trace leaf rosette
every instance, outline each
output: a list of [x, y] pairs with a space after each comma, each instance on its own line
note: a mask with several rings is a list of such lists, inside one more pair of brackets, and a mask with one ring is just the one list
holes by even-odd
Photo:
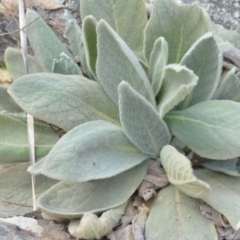
[[[225, 199], [224, 188], [230, 195], [230, 200], [239, 201], [238, 186], [231, 187], [230, 183], [239, 177], [238, 166], [238, 158], [240, 154], [240, 129], [239, 76], [232, 69], [221, 82], [222, 50], [233, 46], [222, 39], [224, 35], [210, 32], [213, 27], [201, 6], [195, 3], [190, 5], [178, 4], [171, 0], [155, 0], [151, 17], [147, 20], [144, 2], [135, 0], [125, 1], [81, 0], [82, 30], [73, 19], [69, 22], [65, 34], [70, 44], [70, 50], [63, 45], [34, 10], [27, 11], [27, 22], [32, 24], [27, 29], [29, 41], [36, 57], [29, 57], [30, 74], [25, 76], [22, 70], [23, 62], [19, 51], [9, 48], [5, 54], [5, 62], [14, 80], [13, 84], [8, 88], [0, 87], [0, 128], [2, 136], [0, 143], [0, 164], [28, 161], [25, 111], [35, 116], [36, 153], [39, 160], [35, 165], [28, 168], [29, 172], [42, 176], [47, 190], [37, 199], [37, 205], [47, 217], [55, 220], [82, 218], [81, 222], [73, 220], [70, 225], [71, 232], [77, 237], [98, 239], [112, 230], [118, 222], [128, 201], [144, 179], [151, 161], [158, 161], [164, 169], [171, 185], [164, 188], [158, 193], [146, 223], [146, 240], [165, 239], [199, 239], [199, 234], [203, 234], [206, 239], [218, 239], [212, 222], [204, 218], [198, 210], [202, 200], [224, 214], [234, 229], [239, 230], [240, 215], [239, 208], [234, 207]], [[200, 165], [213, 170], [194, 170], [192, 155], [197, 154], [200, 159], [204, 158]], [[177, 219], [173, 224], [181, 227], [173, 232], [165, 223]], [[201, 233], [194, 232], [200, 223]], [[213, 179], [215, 175], [221, 179], [218, 183]], [[187, 220], [187, 215], [192, 216], [191, 223]], [[224, 178], [219, 172], [230, 175]], [[104, 213], [98, 218], [95, 214]], [[133, 14], [132, 8], [138, 10]], [[240, 34], [232, 34], [235, 38]], [[212, 161], [225, 163], [216, 164]], [[221, 198], [221, 204], [216, 204]], [[92, 220], [94, 225], [90, 226]]]

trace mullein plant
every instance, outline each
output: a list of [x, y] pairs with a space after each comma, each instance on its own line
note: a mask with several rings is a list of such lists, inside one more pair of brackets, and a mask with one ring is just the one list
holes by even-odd
[[[154, 163], [156, 168], [163, 168], [170, 184], [160, 190], [154, 198], [146, 224], [144, 236], [147, 240], [164, 239], [217, 239], [217, 235], [213, 222], [203, 216], [199, 208], [205, 202], [222, 214], [236, 231], [240, 228], [240, 184], [238, 167], [240, 152], [240, 80], [234, 68], [221, 80], [223, 51], [235, 48], [234, 43], [223, 39], [220, 35], [213, 33], [212, 25], [206, 13], [198, 4], [180, 5], [171, 0], [155, 0], [151, 16], [148, 21], [144, 1], [134, 0], [112, 2], [107, 0], [81, 0], [80, 10], [83, 21], [81, 30], [75, 20], [70, 21], [65, 33], [71, 47], [66, 49], [36, 12], [28, 9], [27, 16], [27, 35], [35, 56], [29, 58], [30, 74], [24, 76], [20, 51], [10, 48], [6, 50], [5, 61], [14, 81], [9, 88], [0, 87], [0, 106], [2, 110], [0, 117], [1, 140], [0, 145], [0, 164], [19, 164], [0, 173], [0, 193], [5, 203], [13, 201], [27, 201], [30, 196], [21, 196], [30, 184], [26, 172], [28, 156], [25, 112], [35, 116], [36, 157], [40, 160], [27, 170], [36, 175], [37, 193], [38, 193], [37, 206], [47, 218], [57, 220], [71, 220], [70, 225], [71, 233], [78, 238], [91, 239], [99, 239], [110, 232], [118, 224], [131, 197], [141, 184], [150, 165]], [[192, 156], [198, 156], [200, 166], [193, 168]], [[25, 184], [22, 188], [18, 186], [21, 182]]]

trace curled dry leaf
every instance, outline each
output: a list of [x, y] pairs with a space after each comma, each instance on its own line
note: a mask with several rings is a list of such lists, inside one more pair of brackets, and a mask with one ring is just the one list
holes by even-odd
[[124, 214], [121, 219], [121, 226], [117, 229], [121, 229], [126, 227], [132, 222], [134, 218], [138, 213], [138, 211], [136, 207], [135, 206], [134, 197], [128, 204], [125, 210]]
[[149, 212], [150, 212], [149, 208], [147, 207], [144, 204], [138, 208], [139, 213], [134, 219], [132, 223], [135, 240], [144, 240], [145, 238], [144, 236], [145, 226]]
[[204, 216], [213, 221], [216, 226], [223, 227], [229, 227], [230, 225], [227, 219], [220, 213], [207, 204], [203, 204], [205, 205], [201, 205], [200, 208], [201, 211]]
[[225, 52], [223, 54], [224, 59], [229, 61], [233, 63], [237, 68], [240, 68], [240, 50], [235, 48], [236, 49], [232, 49]]
[[200, 209], [201, 211], [204, 216], [209, 219], [213, 221], [215, 225], [217, 231], [218, 237], [219, 240], [239, 240], [240, 238], [240, 230], [236, 231], [232, 228], [225, 216], [223, 215], [207, 204], [206, 203], [202, 205], [201, 204]]
[[163, 168], [159, 167], [156, 161], [153, 161], [148, 168], [146, 176], [145, 176], [143, 181], [138, 190], [138, 195], [144, 199], [146, 201], [157, 195], [155, 191], [166, 186], [169, 182], [166, 174]]
[[236, 72], [239, 72], [240, 70], [237, 66], [236, 68], [236, 65], [233, 64], [228, 61], [224, 60], [223, 63], [223, 68], [228, 69], [226, 70], [230, 70], [234, 68], [236, 69]]
[[107, 238], [111, 240], [122, 240], [120, 239], [129, 240], [135, 240], [134, 237], [132, 225], [127, 225], [125, 228], [117, 230], [118, 231], [111, 232], [111, 233], [107, 235]]
[[[145, 239], [144, 234], [145, 229], [145, 225], [149, 211], [150, 211], [148, 207], [143, 204], [142, 205], [138, 207], [137, 212], [139, 213], [132, 219], [132, 223], [131, 225], [129, 221], [129, 224], [123, 227], [121, 226], [120, 228], [113, 232], [107, 235], [108, 239], [113, 240], [123, 240], [121, 239], [128, 240], [143, 240]], [[133, 201], [131, 205], [130, 203], [126, 209], [125, 213], [126, 215], [132, 205], [133, 206], [134, 206], [134, 202]]]

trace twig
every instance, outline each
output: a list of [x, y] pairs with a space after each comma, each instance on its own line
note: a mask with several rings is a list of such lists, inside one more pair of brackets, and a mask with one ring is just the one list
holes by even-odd
[[20, 203], [10, 201], [6, 200], [1, 200], [1, 202], [9, 204], [21, 206], [26, 207], [32, 207], [32, 206]]
[[[28, 74], [28, 66], [27, 47], [27, 38], [25, 30], [24, 30], [26, 26], [25, 19], [25, 13], [24, 4], [23, 0], [18, 0], [19, 4], [19, 17], [20, 35], [21, 45], [23, 58], [26, 71], [26, 74]], [[33, 117], [29, 114], [27, 114], [27, 119], [28, 137], [29, 147], [30, 163], [32, 166], [35, 162], [35, 151], [34, 132], [34, 122]], [[33, 207], [34, 212], [36, 209], [36, 204], [35, 185], [35, 175], [31, 174], [32, 187]]]
[[[23, 25], [25, 26], [19, 28], [19, 29], [14, 30], [10, 32], [0, 34], [0, 38], [2, 36], [10, 35], [18, 32], [25, 31], [26, 31], [26, 28], [35, 22], [39, 19], [44, 15], [49, 12], [45, 10], [42, 14], [38, 15], [40, 16], [38, 17], [34, 20], [26, 25]], [[57, 8], [52, 10], [53, 11], [60, 9], [62, 8]], [[52, 6], [55, 4], [50, 5]]]

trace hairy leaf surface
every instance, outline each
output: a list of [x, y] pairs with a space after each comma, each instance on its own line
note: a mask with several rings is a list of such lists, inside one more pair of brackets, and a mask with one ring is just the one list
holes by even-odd
[[95, 18], [91, 16], [89, 16], [84, 19], [82, 28], [83, 34], [84, 47], [85, 51], [87, 64], [89, 69], [90, 69], [91, 73], [94, 77], [96, 79], [96, 71], [97, 51], [97, 37], [96, 30], [97, 22]]
[[73, 59], [68, 56], [67, 54], [63, 53], [61, 53], [59, 58], [53, 60], [53, 68], [52, 72], [55, 73], [67, 75], [78, 75], [83, 76], [83, 75], [80, 69], [76, 63], [75, 63]]
[[208, 20], [204, 12], [201, 8], [197, 3], [190, 5], [182, 4], [180, 5], [172, 0], [155, 0], [153, 9], [150, 20], [149, 20], [144, 33], [145, 42], [144, 51], [146, 60], [149, 61], [151, 51], [152, 51], [154, 43], [160, 36], [164, 38], [167, 42], [169, 47], [168, 63], [179, 63], [182, 57], [196, 40], [209, 30]]
[[189, 239], [193, 240], [206, 239], [216, 240], [218, 239], [216, 231], [213, 222], [209, 220], [201, 214], [199, 208], [201, 204], [200, 200], [191, 198], [182, 193], [172, 186], [168, 186], [160, 191], [157, 196], [149, 215], [147, 220], [145, 233], [146, 235], [146, 239], [154, 239], [183, 240]]
[[[74, 76], [54, 74], [44, 73], [45, 74], [28, 75], [20, 78], [11, 85], [9, 89], [9, 93], [18, 104], [27, 112], [40, 119], [58, 126], [67, 131], [78, 125], [88, 121], [102, 119], [118, 124], [118, 109], [105, 92], [99, 83], [80, 76]], [[20, 87], [22, 91], [18, 91]]]
[[213, 171], [221, 172], [231, 176], [238, 177], [240, 177], [240, 162], [239, 158], [233, 158], [235, 159], [231, 159], [223, 161], [210, 160], [205, 162], [201, 163], [201, 165], [207, 168], [212, 170]]
[[210, 192], [210, 188], [209, 185], [195, 177], [190, 161], [182, 154], [178, 152], [175, 148], [169, 145], [163, 147], [160, 154], [160, 160], [167, 174], [169, 182], [173, 184], [178, 189], [191, 197], [200, 198], [207, 196]]
[[74, 19], [72, 20], [70, 20], [68, 24], [64, 33], [64, 38], [65, 36], [68, 40], [71, 46], [71, 48], [75, 57], [78, 60], [76, 61], [80, 61], [81, 66], [83, 67], [84, 71], [87, 71], [88, 69], [86, 61], [86, 58], [83, 43], [82, 37], [82, 33], [80, 28], [78, 25], [76, 20]]
[[[92, 0], [81, 0], [80, 4], [81, 4], [80, 8], [81, 14], [82, 19], [89, 15], [93, 15], [99, 22], [103, 18], [111, 26], [128, 45], [133, 51], [137, 52], [141, 52], [143, 48], [143, 31], [147, 22], [147, 16], [144, 3], [143, 1], [135, 0], [123, 0], [119, 1], [99, 0], [98, 1]], [[133, 11], [134, 8], [137, 11]]]
[[197, 103], [211, 99], [219, 84], [222, 67], [222, 56], [219, 49], [217, 44], [213, 37], [212, 33], [207, 33], [199, 39], [194, 44], [187, 52], [183, 57], [180, 64], [185, 66], [193, 71], [199, 78], [197, 86], [194, 89], [179, 106], [178, 109], [184, 109]]
[[34, 164], [29, 166], [27, 170], [29, 172], [32, 174], [37, 175], [41, 174], [42, 167], [46, 158], [47, 157], [44, 157], [40, 159]]
[[235, 69], [230, 70], [228, 73], [225, 77], [221, 83], [219, 87], [216, 91], [213, 97], [213, 99], [226, 100], [230, 100], [238, 102], [240, 102], [240, 79], [234, 74], [235, 70]]
[[185, 144], [193, 151], [199, 155], [206, 158], [213, 159], [222, 160], [234, 158], [240, 156], [240, 115], [240, 103], [226, 100], [212, 100], [210, 101], [202, 102], [182, 111], [175, 111], [166, 115], [165, 119], [172, 134]]
[[[17, 78], [22, 76], [26, 74], [26, 71], [21, 51], [14, 48], [9, 47], [5, 50], [4, 57], [4, 61], [9, 72], [13, 80], [17, 79]], [[42, 68], [36, 59], [36, 58], [30, 55], [28, 55], [28, 69], [29, 73], [36, 73], [41, 72], [44, 70]]]
[[67, 49], [55, 35], [53, 32], [40, 16], [35, 11], [31, 10], [27, 10], [26, 17], [26, 24], [30, 26], [27, 27], [27, 33], [28, 39], [36, 57], [44, 68], [44, 70], [48, 72], [52, 72], [52, 70], [53, 60], [59, 57], [62, 52], [66, 53], [70, 58], [71, 56]]
[[85, 212], [95, 213], [99, 213], [118, 206], [126, 202], [129, 198], [137, 189], [145, 175], [148, 167], [148, 163], [144, 163], [114, 177], [101, 180], [84, 182], [85, 183], [67, 182], [63, 181], [58, 183], [38, 198], [37, 205], [41, 210], [53, 218], [60, 217], [71, 219], [81, 217]]
[[7, 112], [23, 112], [23, 110], [19, 107], [8, 93], [7, 90], [9, 88], [2, 86], [0, 86], [0, 108], [6, 111]]
[[[29, 161], [29, 148], [27, 132], [27, 124], [22, 121], [12, 117], [4, 115], [5, 114], [0, 114], [0, 130], [1, 134], [0, 143], [0, 164], [6, 164], [18, 162]], [[35, 124], [35, 146], [36, 158], [42, 157], [48, 153], [52, 148], [59, 138], [56, 135], [49, 126], [45, 126], [37, 124]]]
[[45, 175], [59, 180], [76, 181], [80, 182], [111, 177], [136, 166], [148, 158], [148, 156], [135, 147], [125, 135], [121, 127], [119, 127], [111, 123], [100, 120], [98, 121], [92, 121], [78, 126], [70, 131], [62, 137], [47, 156], [42, 167], [41, 173]]
[[221, 173], [217, 173], [210, 170], [199, 170], [195, 172], [196, 176], [205, 181], [211, 186], [211, 192], [209, 196], [202, 199], [216, 210], [223, 214], [227, 219], [231, 225], [236, 231], [240, 229], [240, 178], [231, 177]]
[[215, 24], [215, 23], [211, 21], [211, 31], [213, 31], [220, 37], [226, 41], [230, 42], [232, 44], [237, 48], [239, 48], [240, 46], [240, 41], [239, 43], [240, 35], [237, 31], [229, 30], [218, 24]]
[[158, 106], [158, 110], [161, 117], [163, 117], [188, 95], [198, 83], [198, 76], [195, 75], [192, 70], [189, 69], [184, 66], [179, 65], [175, 64], [170, 64], [164, 68], [164, 76], [162, 86], [159, 93], [157, 97]]
[[107, 234], [111, 232], [113, 228], [117, 226], [121, 218], [124, 213], [127, 203], [128, 202], [125, 203], [112, 209], [108, 210], [105, 212], [99, 217], [95, 214], [91, 213], [84, 213], [84, 214], [80, 221], [78, 220], [72, 220], [69, 225], [68, 228], [69, 232], [74, 236], [78, 238], [89, 239], [99, 239], [103, 237]]
[[168, 45], [164, 38], [161, 37], [157, 39], [154, 44], [153, 49], [150, 56], [149, 67], [148, 76], [152, 86], [155, 96], [157, 95], [161, 87], [163, 78], [164, 71], [164, 67], [166, 66], [168, 59]]
[[[26, 170], [30, 163], [21, 163], [2, 171], [0, 171], [0, 207], [1, 217], [8, 217], [12, 216], [21, 215], [31, 212], [33, 208], [32, 205], [32, 199], [31, 178], [30, 174]], [[37, 197], [43, 192], [50, 188], [52, 186], [57, 183], [57, 181], [47, 178], [44, 176], [36, 176], [36, 180], [35, 191]]]
[[119, 86], [119, 101], [120, 117], [123, 128], [124, 131], [130, 140], [140, 149], [145, 153], [154, 156], [158, 156], [159, 152], [162, 147], [170, 142], [171, 136], [168, 129], [166, 124], [160, 117], [158, 113], [149, 102], [148, 102], [139, 94], [126, 82], [122, 82]]
[[147, 99], [150, 103], [155, 104], [155, 101], [153, 92], [147, 76], [138, 59], [130, 49], [127, 45], [109, 25], [103, 20], [98, 23], [97, 30], [97, 36], [98, 40], [97, 43], [98, 47], [97, 70], [97, 76], [105, 90], [113, 101], [118, 105], [118, 86], [122, 80], [126, 81], [138, 92]]

